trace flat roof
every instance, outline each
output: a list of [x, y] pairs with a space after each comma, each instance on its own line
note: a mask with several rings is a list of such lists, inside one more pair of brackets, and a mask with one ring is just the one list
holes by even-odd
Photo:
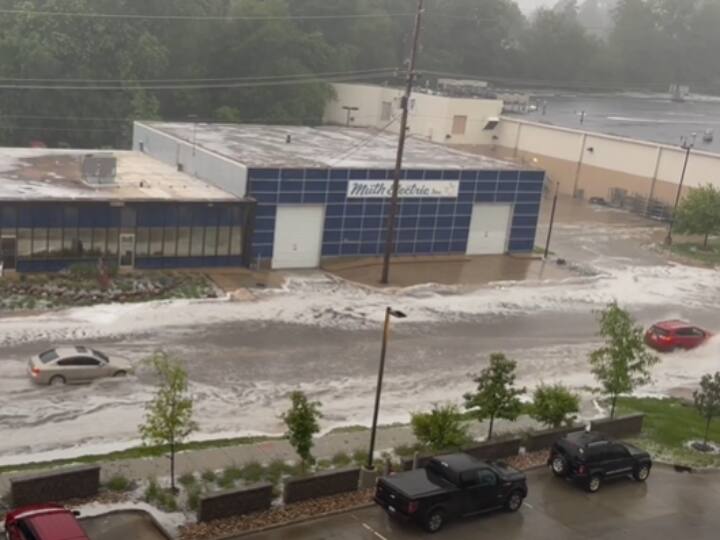
[[[241, 163], [251, 168], [339, 168], [394, 169], [395, 165], [398, 135], [373, 129], [326, 126], [316, 127], [234, 124], [143, 122], [143, 124]], [[452, 149], [446, 146], [410, 136], [407, 140], [403, 168], [414, 169], [517, 170], [523, 168], [511, 162]]]
[[[239, 200], [235, 196], [139, 152], [125, 151], [99, 151], [20, 148], [0, 148], [0, 200], [66, 200], [111, 201], [116, 200], [131, 201], [213, 201], [217, 202]], [[99, 186], [89, 185], [83, 180], [82, 167], [84, 156], [91, 155], [113, 155], [117, 161], [117, 173], [114, 184]]]

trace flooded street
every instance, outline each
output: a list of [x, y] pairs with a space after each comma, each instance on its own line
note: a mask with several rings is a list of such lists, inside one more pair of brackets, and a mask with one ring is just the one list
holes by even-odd
[[[517, 282], [502, 281], [480, 286], [428, 285], [382, 290], [360, 286], [320, 273], [293, 274], [283, 289], [260, 291], [255, 302], [181, 301], [74, 309], [42, 315], [2, 319], [0, 339], [4, 349], [0, 361], [0, 464], [26, 460], [31, 452], [36, 459], [110, 450], [138, 443], [137, 426], [142, 420], [143, 405], [153, 393], [152, 378], [140, 360], [160, 348], [182, 357], [188, 368], [202, 438], [282, 432], [279, 414], [287, 405], [287, 394], [299, 388], [323, 403], [323, 428], [369, 423], [380, 344], [380, 324], [387, 304], [406, 311], [408, 318], [394, 325], [389, 351], [380, 422], [407, 421], [410, 412], [444, 401], [461, 402], [462, 394], [472, 388], [472, 375], [485, 366], [490, 352], [501, 351], [518, 361], [518, 382], [531, 388], [539, 382], [561, 381], [583, 391], [593, 384], [586, 355], [597, 346], [595, 312], [615, 298], [644, 325], [666, 318], [686, 318], [711, 330], [720, 329], [720, 314], [716, 309], [720, 293], [717, 271], [667, 263], [649, 245], [660, 232], [657, 224], [608, 209], [592, 208], [562, 199], [551, 250], [572, 269], [571, 277]], [[32, 386], [24, 372], [28, 355], [61, 343], [81, 342], [129, 357], [138, 367], [138, 376], [77, 387], [51, 388]], [[655, 379], [642, 393], [661, 394], [692, 387], [703, 373], [720, 368], [719, 339], [696, 351], [665, 355], [654, 371]], [[539, 244], [545, 242], [546, 228], [538, 231]], [[594, 412], [586, 392], [586, 413]]]

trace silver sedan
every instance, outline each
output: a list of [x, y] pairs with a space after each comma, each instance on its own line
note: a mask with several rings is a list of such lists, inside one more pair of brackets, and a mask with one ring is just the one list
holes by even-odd
[[119, 358], [111, 358], [99, 351], [83, 346], [60, 347], [43, 352], [31, 358], [28, 365], [28, 372], [33, 382], [46, 385], [53, 385], [85, 383], [99, 378], [124, 376], [132, 372], [132, 366], [127, 360]]

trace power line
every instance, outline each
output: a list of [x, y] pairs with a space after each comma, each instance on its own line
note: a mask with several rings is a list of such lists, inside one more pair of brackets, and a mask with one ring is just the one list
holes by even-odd
[[382, 127], [375, 133], [363, 140], [350, 147], [334, 158], [330, 159], [330, 165], [332, 166], [346, 159], [378, 138], [394, 123], [398, 120], [397, 114], [391, 118], [389, 122]]
[[37, 10], [7, 9], [0, 9], [0, 14], [6, 15], [23, 16], [28, 15], [32, 16], [99, 19], [153, 20], [168, 21], [257, 21], [310, 20], [327, 20], [393, 18], [413, 17], [415, 13], [401, 13], [347, 14], [323, 15], [270, 15], [248, 16], [224, 15], [163, 15], [107, 13], [77, 12]]
[[48, 82], [85, 83], [164, 83], [219, 82], [267, 81], [298, 78], [353, 75], [366, 75], [375, 74], [392, 73], [396, 71], [397, 67], [387, 67], [362, 70], [323, 72], [282, 75], [253, 76], [241, 77], [207, 78], [150, 79], [84, 79], [62, 78], [20, 78], [0, 77], [0, 82], [29, 82], [27, 83]]

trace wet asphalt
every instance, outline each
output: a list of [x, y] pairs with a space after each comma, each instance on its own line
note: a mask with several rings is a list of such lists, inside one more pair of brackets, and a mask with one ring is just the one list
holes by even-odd
[[[530, 539], [535, 540], [595, 539], [600, 540], [704, 540], [717, 539], [720, 526], [718, 503], [720, 496], [720, 473], [701, 474], [679, 473], [665, 466], [655, 466], [647, 483], [637, 483], [629, 479], [620, 479], [604, 484], [599, 493], [590, 495], [572, 483], [554, 478], [549, 471], [543, 468], [528, 472], [529, 495], [520, 511], [514, 514], [496, 512], [452, 522], [432, 537], [441, 540], [474, 540], [481, 538], [500, 540]], [[416, 526], [390, 517], [377, 506], [361, 510], [243, 537], [248, 540], [402, 540], [430, 536]]]

